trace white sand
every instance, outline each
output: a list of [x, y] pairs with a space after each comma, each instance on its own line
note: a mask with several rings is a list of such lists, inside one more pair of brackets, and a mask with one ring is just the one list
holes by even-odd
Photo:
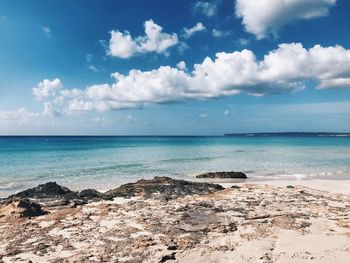
[[[295, 186], [299, 185], [318, 190], [325, 191], [333, 193], [337, 193], [350, 195], [350, 180], [340, 180], [320, 179], [313, 179], [309, 180], [278, 180], [256, 181], [248, 181], [247, 183], [264, 185], [265, 184], [280, 187], [285, 187], [289, 185]], [[218, 183], [225, 187], [230, 187], [233, 185], [240, 185], [243, 183], [239, 182], [240, 183]]]

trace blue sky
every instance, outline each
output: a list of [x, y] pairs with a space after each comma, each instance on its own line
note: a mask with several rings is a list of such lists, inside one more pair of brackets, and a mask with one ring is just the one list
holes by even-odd
[[64, 0], [38, 1], [0, 0], [0, 134], [51, 134], [180, 135], [217, 135], [232, 132], [295, 131], [350, 131], [350, 19], [348, 13], [350, 2], [345, 0], [270, 0], [160, 1]]

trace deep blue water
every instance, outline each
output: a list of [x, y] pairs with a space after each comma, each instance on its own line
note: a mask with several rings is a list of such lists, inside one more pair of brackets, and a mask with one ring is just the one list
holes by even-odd
[[48, 181], [55, 181], [75, 189], [90, 187], [101, 189], [108, 189], [126, 182], [134, 181], [140, 178], [148, 178], [158, 175], [184, 178], [201, 172], [225, 170], [245, 171], [253, 180], [286, 178], [305, 179], [319, 177], [337, 178], [341, 177], [350, 179], [350, 137], [308, 137], [288, 136], [256, 137], [251, 137], [0, 137], [0, 196], [5, 196], [11, 193]]

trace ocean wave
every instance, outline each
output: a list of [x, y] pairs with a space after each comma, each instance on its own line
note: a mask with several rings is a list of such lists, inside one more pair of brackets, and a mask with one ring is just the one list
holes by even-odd
[[14, 182], [0, 182], [0, 191], [12, 191], [23, 188], [25, 185], [24, 183]]

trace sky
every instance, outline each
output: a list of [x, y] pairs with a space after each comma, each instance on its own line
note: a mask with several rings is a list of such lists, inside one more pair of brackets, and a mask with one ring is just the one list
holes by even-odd
[[255, 132], [312, 131], [350, 132], [350, 2], [346, 0], [191, 0], [164, 1], [158, 0], [130, 0], [126, 1], [108, 0], [27, 0], [0, 0], [0, 135], [221, 135], [227, 133]]

